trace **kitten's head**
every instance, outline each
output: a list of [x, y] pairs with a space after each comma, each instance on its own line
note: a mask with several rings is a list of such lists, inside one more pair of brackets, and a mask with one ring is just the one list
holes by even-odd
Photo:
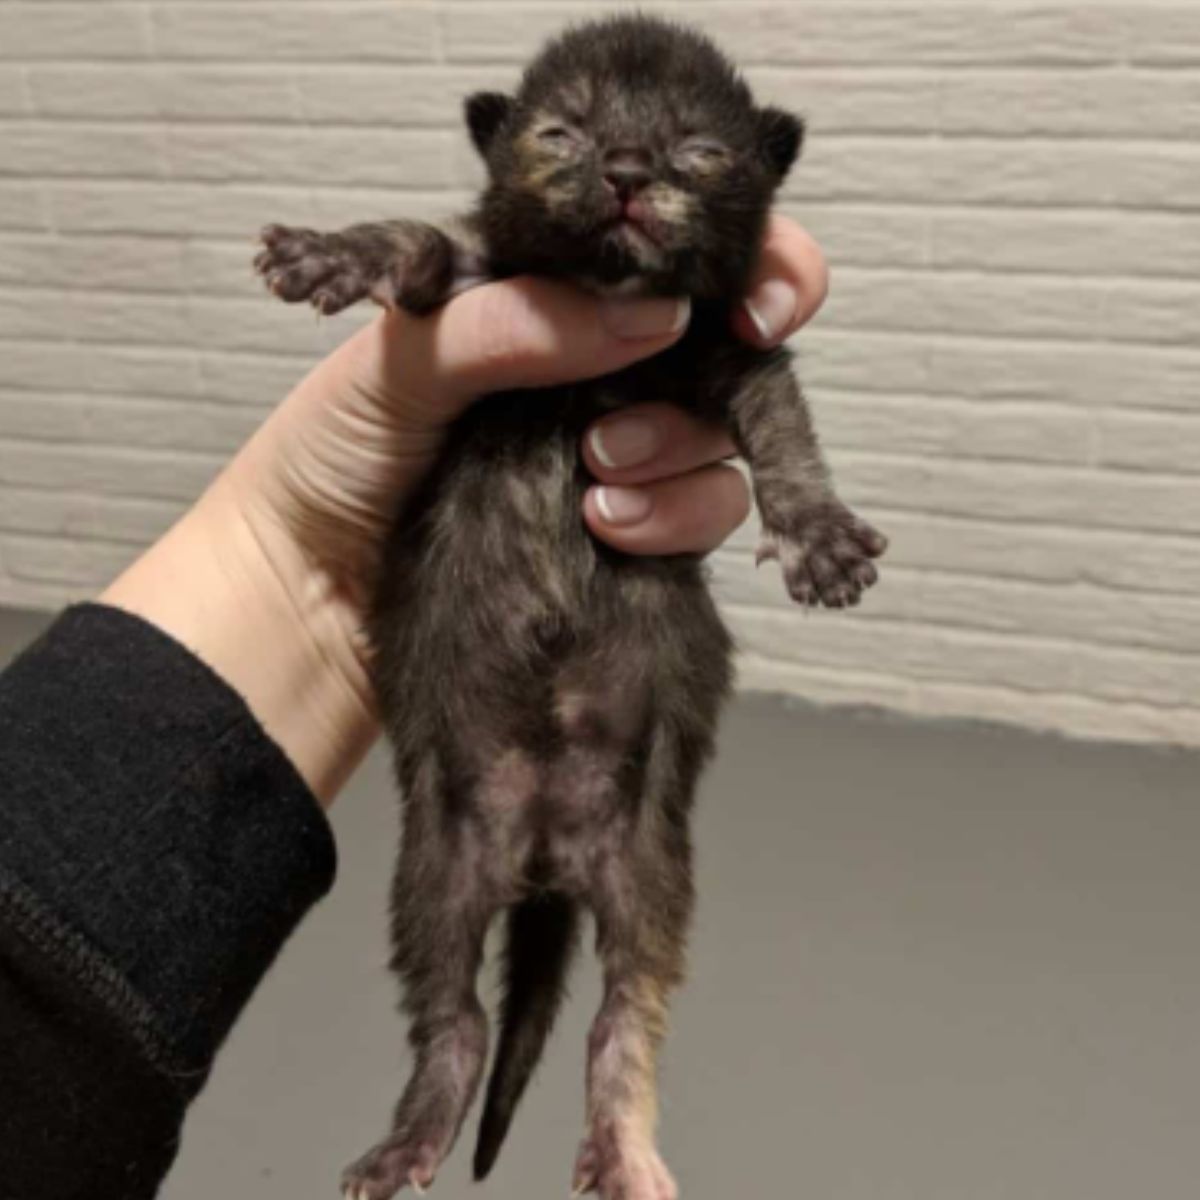
[[756, 107], [749, 90], [725, 57], [706, 38], [676, 25], [645, 17], [621, 17], [578, 27], [551, 43], [528, 68], [516, 96], [480, 92], [466, 102], [471, 136], [487, 164], [490, 179], [481, 206], [485, 238], [493, 258], [510, 270], [570, 278], [593, 286], [715, 297], [737, 294], [753, 262], [772, 195], [798, 155], [803, 133], [802, 121], [778, 109]]

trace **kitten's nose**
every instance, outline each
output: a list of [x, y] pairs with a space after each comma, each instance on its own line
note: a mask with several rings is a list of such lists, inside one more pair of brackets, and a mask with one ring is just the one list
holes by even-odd
[[636, 148], [620, 148], [609, 151], [605, 156], [604, 167], [604, 181], [623, 202], [650, 183], [652, 179], [650, 155], [646, 151]]

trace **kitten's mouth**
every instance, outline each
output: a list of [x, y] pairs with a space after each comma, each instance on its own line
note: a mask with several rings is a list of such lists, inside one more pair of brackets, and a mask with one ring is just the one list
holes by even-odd
[[662, 249], [661, 223], [650, 207], [639, 199], [635, 198], [622, 204], [618, 203], [616, 210], [611, 220], [609, 232], [635, 243], [648, 243], [658, 249]]

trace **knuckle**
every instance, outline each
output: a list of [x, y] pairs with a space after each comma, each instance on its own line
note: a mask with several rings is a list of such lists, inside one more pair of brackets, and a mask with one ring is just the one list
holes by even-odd
[[749, 517], [752, 507], [752, 501], [750, 485], [742, 471], [732, 464], [721, 463], [714, 468], [722, 475], [728, 495], [729, 513], [732, 529], [736, 529]]

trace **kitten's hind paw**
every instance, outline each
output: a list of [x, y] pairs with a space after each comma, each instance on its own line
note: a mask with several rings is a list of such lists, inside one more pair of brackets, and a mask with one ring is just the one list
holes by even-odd
[[836, 499], [803, 513], [793, 528], [786, 531], [764, 528], [756, 559], [759, 564], [768, 559], [779, 560], [789, 593], [794, 600], [808, 607], [823, 606], [837, 608], [858, 605], [864, 591], [877, 581], [878, 574], [872, 560], [882, 555], [887, 547], [887, 539]]
[[275, 295], [289, 303], [309, 301], [318, 312], [331, 316], [368, 295], [375, 277], [341, 235], [320, 233], [310, 229], [270, 225], [261, 232], [260, 239], [264, 247], [254, 260], [254, 267]]
[[572, 1200], [593, 1192], [602, 1200], [678, 1200], [679, 1193], [676, 1183], [653, 1145], [603, 1130], [594, 1132], [581, 1147], [575, 1168]]
[[398, 1135], [392, 1135], [343, 1172], [342, 1189], [344, 1200], [389, 1200], [403, 1188], [409, 1187], [418, 1195], [423, 1195], [432, 1184], [441, 1159], [438, 1149], [432, 1143], [413, 1144]]

